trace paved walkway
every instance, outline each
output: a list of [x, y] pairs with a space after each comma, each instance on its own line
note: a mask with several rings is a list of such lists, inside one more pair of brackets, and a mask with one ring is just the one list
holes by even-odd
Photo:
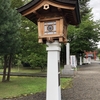
[[62, 96], [63, 100], [100, 100], [100, 64], [97, 62], [93, 62], [92, 64], [88, 65], [84, 65], [80, 66], [79, 70], [78, 70], [76, 75], [73, 81], [73, 87], [70, 89], [69, 89], [62, 91]]

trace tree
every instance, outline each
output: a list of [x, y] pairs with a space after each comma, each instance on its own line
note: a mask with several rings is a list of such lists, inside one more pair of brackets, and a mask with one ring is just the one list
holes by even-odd
[[81, 13], [81, 23], [80, 25], [75, 27], [73, 26], [69, 26], [68, 31], [68, 37], [69, 41], [71, 44], [71, 53], [73, 54], [77, 54], [77, 52], [82, 51], [84, 52], [84, 50], [89, 51], [90, 51], [94, 50], [97, 46], [97, 42], [99, 41], [99, 37], [100, 33], [98, 29], [97, 31], [97, 27], [99, 27], [99, 23], [98, 25], [97, 23], [93, 21], [92, 17], [91, 10], [88, 6], [89, 5], [87, 5], [89, 0], [81, 0], [81, 11], [80, 9]]
[[11, 0], [11, 7], [14, 8], [12, 9], [17, 8], [21, 6], [24, 5], [24, 1], [22, 0]]
[[46, 48], [44, 47], [47, 47], [43, 44], [39, 44], [38, 41], [38, 33], [37, 29], [38, 30], [36, 25], [32, 22], [28, 20], [25, 18], [23, 18], [22, 23], [23, 21], [21, 31], [22, 46], [21, 49], [22, 47], [21, 51], [20, 56], [21, 54], [21, 60], [24, 62], [30, 63], [30, 64], [32, 68], [39, 67], [42, 69], [44, 67], [46, 67]]
[[[0, 49], [1, 47], [0, 51], [0, 55], [3, 56], [4, 60], [3, 72], [3, 76], [2, 80], [3, 82], [11, 80], [10, 79], [10, 74], [11, 68], [12, 58], [15, 53], [19, 50], [20, 44], [20, 34], [18, 30], [19, 30], [20, 26], [20, 17], [16, 10], [11, 8], [11, 4], [10, 0], [2, 0], [0, 3], [0, 14], [1, 12], [0, 17]], [[8, 70], [7, 77], [6, 79], [6, 72], [8, 66]]]
[[[73, 26], [69, 25], [68, 28], [68, 38], [70, 45], [71, 54], [73, 54], [77, 56], [77, 60], [79, 59], [80, 53], [84, 53], [84, 49], [86, 51], [92, 51], [96, 49], [97, 47], [97, 43], [100, 39], [100, 21], [94, 22], [93, 19], [93, 14], [91, 12], [92, 9], [88, 6], [88, 4], [90, 0], [79, 0], [80, 8], [81, 24], [77, 26]], [[62, 50], [63, 52], [64, 54], [64, 50]], [[64, 62], [64, 58], [60, 58], [63, 59]]]
[[[44, 47], [47, 47], [43, 44], [39, 44], [38, 41], [38, 33], [37, 29], [38, 30], [36, 25], [32, 22], [27, 19], [28, 18], [22, 17], [22, 23], [20, 31], [21, 33], [21, 41], [22, 39], [21, 49], [18, 55], [19, 59], [23, 62], [28, 63], [30, 64], [32, 68], [39, 67], [42, 69], [44, 67], [46, 67], [46, 48]], [[16, 0], [12, 0], [12, 6], [13, 8], [17, 8], [23, 5], [24, 4], [28, 3], [30, 0], [26, 0], [22, 1], [23, 0], [18, 0], [20, 2], [16, 2], [18, 1]]]
[[[91, 1], [89, 0], [79, 0], [80, 8], [80, 13], [81, 19], [84, 18], [88, 13], [89, 15], [92, 9], [89, 8], [88, 3]], [[90, 17], [92, 17], [91, 15]]]

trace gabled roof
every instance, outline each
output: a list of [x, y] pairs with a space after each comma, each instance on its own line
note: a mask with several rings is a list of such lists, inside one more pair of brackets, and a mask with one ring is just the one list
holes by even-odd
[[[48, 13], [55, 14], [53, 13], [58, 12], [60, 16], [61, 13], [59, 12], [63, 12], [63, 16], [65, 16], [65, 18], [68, 24], [75, 25], [77, 25], [81, 22], [80, 19], [79, 5], [78, 0], [32, 0], [32, 1], [25, 5], [17, 9], [19, 13], [20, 13], [27, 18], [36, 24], [37, 24], [37, 19], [38, 21], [39, 16], [44, 15]], [[45, 4], [49, 4], [50, 5], [50, 9], [46, 10], [43, 9], [43, 5]]]

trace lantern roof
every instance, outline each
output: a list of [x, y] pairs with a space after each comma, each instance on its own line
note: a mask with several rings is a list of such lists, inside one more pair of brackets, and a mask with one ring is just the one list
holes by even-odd
[[64, 16], [65, 19], [67, 23], [73, 25], [77, 25], [81, 22], [80, 18], [79, 5], [78, 0], [32, 0], [32, 1], [25, 5], [17, 9], [19, 13], [20, 13], [27, 18], [36, 24], [37, 24], [37, 22], [39, 18], [44, 16], [44, 17], [48, 15], [49, 17], [49, 14], [52, 18], [52, 16], [56, 16], [56, 12], [58, 15], [59, 16]]

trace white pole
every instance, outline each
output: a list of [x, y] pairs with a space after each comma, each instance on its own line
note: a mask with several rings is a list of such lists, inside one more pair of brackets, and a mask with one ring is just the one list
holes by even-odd
[[68, 42], [66, 45], [66, 65], [70, 65], [70, 44]]
[[82, 65], [82, 57], [80, 53], [80, 65]]
[[48, 55], [47, 68], [47, 87], [46, 96], [46, 100], [61, 100], [61, 92], [60, 79], [60, 75], [59, 66], [60, 68], [59, 64], [60, 58], [61, 44], [57, 41], [56, 41], [52, 43], [47, 43], [48, 48], [47, 46], [46, 50], [48, 51]]

